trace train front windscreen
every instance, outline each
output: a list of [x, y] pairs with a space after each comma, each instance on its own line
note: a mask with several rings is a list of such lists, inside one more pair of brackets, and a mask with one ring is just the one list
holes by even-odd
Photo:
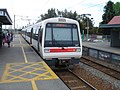
[[78, 32], [78, 28], [76, 24], [59, 24], [53, 23], [49, 23], [46, 25], [45, 34], [45, 42], [44, 47], [80, 47], [79, 36]]

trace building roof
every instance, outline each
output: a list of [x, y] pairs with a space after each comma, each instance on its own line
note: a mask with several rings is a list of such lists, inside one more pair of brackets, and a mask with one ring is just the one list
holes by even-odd
[[120, 28], [120, 24], [101, 24], [100, 23], [99, 28]]
[[12, 25], [12, 21], [7, 11], [7, 9], [0, 9], [0, 23], [2, 23], [2, 25]]
[[114, 16], [110, 21], [108, 24], [120, 24], [120, 16]]

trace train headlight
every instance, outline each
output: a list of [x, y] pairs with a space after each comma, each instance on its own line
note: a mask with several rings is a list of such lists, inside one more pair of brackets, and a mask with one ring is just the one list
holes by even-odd
[[80, 52], [81, 50], [82, 49], [78, 48], [77, 47], [76, 52]]
[[44, 49], [45, 54], [46, 53], [49, 53], [50, 51], [50, 49]]

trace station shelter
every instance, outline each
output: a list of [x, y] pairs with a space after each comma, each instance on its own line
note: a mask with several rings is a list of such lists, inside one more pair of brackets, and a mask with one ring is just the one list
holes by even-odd
[[2, 38], [3, 40], [2, 35], [2, 25], [12, 25], [12, 21], [7, 11], [7, 9], [0, 9], [0, 48], [2, 45]]
[[98, 27], [101, 28], [109, 28], [111, 31], [111, 39], [110, 46], [113, 47], [120, 47], [120, 16], [114, 16], [110, 21], [108, 24], [102, 24]]

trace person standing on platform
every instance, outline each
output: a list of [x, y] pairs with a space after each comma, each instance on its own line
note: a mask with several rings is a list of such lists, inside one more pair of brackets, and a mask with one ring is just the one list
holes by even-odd
[[3, 39], [2, 35], [2, 31], [0, 31], [0, 49], [2, 47], [2, 43]]
[[11, 41], [13, 41], [13, 34], [12, 30], [10, 34], [11, 37]]
[[10, 33], [8, 33], [7, 38], [8, 48], [10, 48], [11, 38]]
[[3, 41], [2, 42], [4, 47], [5, 40], [5, 36], [6, 38], [5, 33], [6, 32], [3, 32], [2, 37], [3, 37]]

